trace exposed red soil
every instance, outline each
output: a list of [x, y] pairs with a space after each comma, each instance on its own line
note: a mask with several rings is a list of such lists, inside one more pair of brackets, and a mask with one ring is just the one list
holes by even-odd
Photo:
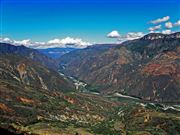
[[164, 75], [168, 75], [177, 74], [175, 75], [179, 74], [177, 72], [177, 65], [175, 64], [164, 64], [153, 63], [146, 65], [142, 70], [142, 72], [148, 74], [156, 76]]
[[18, 97], [17, 100], [22, 102], [25, 103], [34, 104], [36, 102], [33, 100], [22, 97]]
[[9, 107], [6, 105], [2, 103], [0, 103], [0, 110], [2, 110], [6, 112], [13, 112], [13, 110]]

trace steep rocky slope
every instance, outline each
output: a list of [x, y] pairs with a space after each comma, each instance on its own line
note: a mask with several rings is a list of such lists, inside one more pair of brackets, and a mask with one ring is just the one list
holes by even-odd
[[[179, 77], [180, 71], [180, 55], [179, 51], [180, 47], [180, 33], [176, 33], [168, 35], [165, 35], [156, 33], [152, 33], [145, 36], [140, 39], [125, 42], [113, 48], [109, 48], [98, 55], [93, 55], [93, 50], [90, 55], [86, 50], [81, 50], [79, 53], [82, 58], [81, 60], [76, 57], [71, 57], [76, 53], [72, 52], [64, 56], [69, 57], [68, 62], [64, 64], [64, 58], [60, 59], [60, 64], [63, 64], [64, 68], [60, 70], [68, 75], [76, 77], [88, 83], [93, 90], [101, 92], [103, 94], [111, 94], [116, 92], [120, 92], [126, 94], [139, 97], [143, 99], [161, 102], [180, 102], [180, 81]], [[96, 49], [92, 49], [95, 51], [96, 53]]]
[[64, 77], [58, 74], [58, 72], [51, 70], [38, 63], [24, 57], [23, 58], [17, 55], [13, 55], [11, 54], [9, 55], [1, 55], [0, 58], [0, 80], [3, 81], [9, 82], [9, 83], [25, 87], [27, 86], [42, 89], [52, 90], [69, 91], [74, 89], [74, 86], [72, 82], [68, 80], [64, 79]]
[[22, 45], [23, 46], [17, 46], [5, 43], [0, 43], [0, 55], [12, 54], [19, 55], [19, 56], [28, 58], [36, 62], [40, 63], [45, 66], [51, 69], [56, 70], [58, 69], [58, 65], [55, 60], [52, 59], [43, 54], [38, 51], [34, 49], [28, 48]]

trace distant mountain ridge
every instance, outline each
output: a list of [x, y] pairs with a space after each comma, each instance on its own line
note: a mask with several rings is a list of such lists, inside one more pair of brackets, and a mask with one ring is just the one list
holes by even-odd
[[[89, 52], [85, 49], [79, 51], [77, 57], [77, 52], [71, 52], [67, 54], [60, 58], [60, 64], [63, 64], [64, 68], [63, 67], [61, 71], [69, 75], [74, 76], [86, 82], [90, 85], [95, 89], [103, 94], [111, 94], [116, 92], [120, 92], [125, 94], [139, 97], [145, 100], [148, 100], [160, 102], [180, 102], [180, 62], [180, 32], [179, 32], [168, 35], [153, 33], [149, 34], [139, 39], [134, 40], [125, 42], [112, 48], [107, 49], [96, 55], [97, 50], [92, 48], [93, 49]], [[78, 57], [81, 56], [81, 59]]]
[[177, 33], [168, 34], [156, 33], [152, 33], [148, 34], [141, 38], [143, 40], [150, 40], [163, 39], [175, 39], [180, 38], [180, 32], [175, 32]]
[[17, 46], [5, 43], [0, 43], [0, 55], [6, 55], [13, 54], [32, 59], [34, 61], [38, 62], [51, 69], [56, 70], [58, 69], [58, 63], [57, 65], [56, 61], [41, 53], [37, 50], [25, 47], [26, 46], [20, 45], [22, 46]]
[[49, 48], [45, 49], [38, 49], [38, 51], [53, 59], [57, 59], [61, 57], [63, 55], [72, 51], [77, 50], [77, 48]]

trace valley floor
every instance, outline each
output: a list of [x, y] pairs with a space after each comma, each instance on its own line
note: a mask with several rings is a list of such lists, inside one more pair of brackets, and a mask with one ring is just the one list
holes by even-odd
[[39, 92], [39, 96], [35, 96], [37, 98], [32, 100], [36, 102], [26, 102], [29, 100], [25, 100], [20, 102], [14, 102], [10, 105], [3, 103], [0, 104], [0, 118], [0, 127], [11, 131], [16, 134], [29, 134], [52, 135], [118, 135], [178, 135], [180, 132], [180, 107], [177, 105], [172, 105], [174, 106], [159, 104], [142, 102], [141, 100], [130, 97], [117, 95], [106, 97], [102, 97], [98, 95], [94, 94], [86, 93], [75, 93], [73, 92], [65, 94], [59, 93], [46, 93], [46, 98], [42, 101], [38, 103], [40, 97], [44, 92]]

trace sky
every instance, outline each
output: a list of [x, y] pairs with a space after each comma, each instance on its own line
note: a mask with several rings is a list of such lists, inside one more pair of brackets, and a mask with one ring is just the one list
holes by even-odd
[[[59, 44], [64, 45], [68, 42], [74, 44], [80, 44], [80, 47], [88, 45], [95, 43], [109, 43], [118, 41], [123, 40], [130, 39], [134, 37], [140, 37], [150, 32], [158, 32], [169, 33], [177, 31], [180, 31], [179, 23], [180, 17], [180, 0], [0, 0], [1, 8], [1, 40], [5, 38], [11, 42], [16, 41], [16, 44], [20, 43], [29, 44], [41, 44], [47, 47], [53, 44], [57, 46]], [[32, 46], [37, 48], [38, 46]]]

